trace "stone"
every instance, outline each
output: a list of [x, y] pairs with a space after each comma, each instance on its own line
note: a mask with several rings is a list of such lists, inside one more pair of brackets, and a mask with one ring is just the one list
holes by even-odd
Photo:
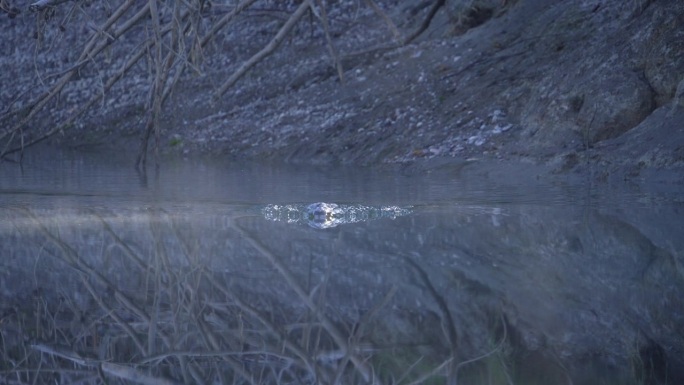
[[598, 74], [587, 91], [584, 102], [580, 111], [579, 124], [585, 130], [588, 142], [593, 143], [603, 140], [614, 138], [636, 126], [652, 112], [655, 106], [652, 92], [648, 84], [633, 72], [622, 71], [611, 74]]
[[682, 79], [679, 83], [675, 92], [675, 94], [672, 101], [672, 108], [671, 113], [673, 114], [676, 110], [680, 108], [684, 108], [684, 78], [682, 78]]

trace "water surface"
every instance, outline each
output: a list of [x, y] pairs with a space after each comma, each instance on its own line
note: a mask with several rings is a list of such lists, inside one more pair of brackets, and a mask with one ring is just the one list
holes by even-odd
[[142, 175], [131, 168], [131, 157], [61, 154], [36, 155], [20, 165], [0, 164], [0, 285], [3, 343], [0, 376], [20, 382], [99, 382], [98, 375], [130, 380], [130, 373], [181, 383], [383, 383], [580, 384], [681, 383], [684, 346], [682, 193], [646, 193], [636, 185], [609, 186], [538, 176], [533, 171], [504, 165], [453, 165], [429, 172], [408, 168], [311, 167], [237, 163], [218, 160], [168, 160], [159, 171]]

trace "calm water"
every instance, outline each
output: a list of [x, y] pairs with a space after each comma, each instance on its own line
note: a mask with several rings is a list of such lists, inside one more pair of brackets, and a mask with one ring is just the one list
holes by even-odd
[[636, 185], [605, 186], [535, 177], [534, 171], [472, 164], [426, 172], [413, 168], [372, 170], [359, 168], [280, 166], [185, 160], [165, 161], [159, 172], [142, 176], [132, 168], [130, 158], [54, 154], [28, 157], [22, 165], [0, 164], [0, 383], [100, 383], [99, 375], [109, 379], [193, 383], [316, 383], [629, 384], [683, 383], [684, 379], [684, 235], [683, 194], [646, 192]]

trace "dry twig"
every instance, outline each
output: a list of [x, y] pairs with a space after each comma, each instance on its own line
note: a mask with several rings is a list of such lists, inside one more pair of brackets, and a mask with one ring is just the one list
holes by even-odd
[[266, 57], [273, 53], [280, 45], [284, 39], [292, 30], [311, 6], [311, 0], [304, 0], [268, 44], [239, 67], [219, 88], [214, 97], [214, 101], [219, 98], [232, 86], [254, 66]]

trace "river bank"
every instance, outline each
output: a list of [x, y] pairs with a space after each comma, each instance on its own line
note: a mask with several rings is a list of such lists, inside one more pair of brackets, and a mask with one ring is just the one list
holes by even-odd
[[[418, 163], [426, 167], [475, 160], [544, 165], [550, 173], [587, 175], [596, 180], [672, 180], [684, 167], [684, 108], [681, 94], [684, 89], [684, 4], [676, 1], [597, 1], [567, 2], [546, 0], [452, 2], [441, 8], [426, 31], [410, 44], [398, 46], [390, 27], [374, 11], [355, 2], [335, 2], [329, 13], [331, 34], [343, 71], [342, 82], [334, 67], [322, 27], [313, 19], [302, 23], [274, 54], [264, 59], [218, 99], [217, 87], [272, 37], [282, 23], [281, 14], [263, 5], [235, 22], [205, 48], [201, 65], [181, 78], [164, 108], [158, 147], [163, 154], [185, 156], [208, 154], [236, 158], [315, 164], [359, 164]], [[137, 149], [144, 130], [151, 75], [144, 65], [138, 65], [110, 91], [85, 117], [49, 139], [50, 146], [82, 149], [119, 151]], [[48, 24], [44, 29], [50, 48], [16, 47], [13, 42], [32, 29], [34, 15], [23, 13], [2, 26], [4, 65], [2, 103], [13, 108], [16, 94], [38, 92], [38, 78], [65, 65], [67, 48], [79, 39]], [[136, 40], [124, 37], [106, 56], [85, 69], [39, 117], [34, 131], [23, 134], [26, 142], [65, 119], [69, 111], [99, 91], [97, 83], [117, 69]], [[419, 7], [419, 2], [379, 2], [402, 36], [409, 36], [425, 19], [430, 7]], [[18, 134], [8, 146], [18, 145]]]

